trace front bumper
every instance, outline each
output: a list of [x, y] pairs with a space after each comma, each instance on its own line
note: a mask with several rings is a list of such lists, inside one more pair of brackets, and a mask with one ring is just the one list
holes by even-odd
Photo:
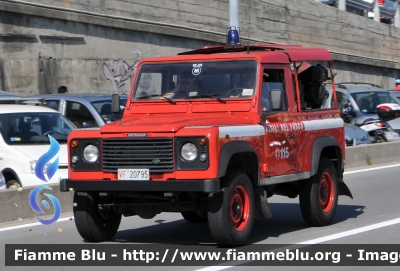
[[220, 191], [220, 179], [202, 180], [183, 180], [175, 181], [177, 180], [167, 181], [113, 181], [103, 180], [99, 181], [97, 180], [73, 181], [69, 179], [62, 179], [60, 182], [60, 191], [65, 192], [70, 190], [86, 192], [88, 191], [105, 192], [121, 191], [128, 192], [126, 191], [145, 192], [199, 192], [212, 193]]

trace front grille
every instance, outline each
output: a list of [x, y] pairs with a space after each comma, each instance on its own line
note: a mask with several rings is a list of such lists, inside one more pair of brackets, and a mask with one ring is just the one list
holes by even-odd
[[148, 168], [151, 173], [155, 173], [172, 172], [174, 168], [173, 161], [173, 143], [172, 138], [128, 138], [126, 139], [102, 139], [102, 146], [103, 172], [110, 172], [117, 173], [119, 168]]

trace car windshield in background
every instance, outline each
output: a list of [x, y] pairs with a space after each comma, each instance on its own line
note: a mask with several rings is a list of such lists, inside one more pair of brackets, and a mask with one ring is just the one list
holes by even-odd
[[366, 113], [376, 114], [377, 112], [377, 107], [379, 104], [388, 103], [392, 103], [399, 104], [400, 106], [399, 100], [391, 94], [388, 92], [381, 91], [377, 92], [361, 92], [351, 93], [351, 95], [357, 104], [361, 112]]
[[[103, 101], [98, 101], [92, 102], [92, 105], [103, 119], [105, 123], [108, 123], [114, 121], [118, 119], [111, 111], [111, 100], [101, 100]], [[120, 98], [120, 115], [122, 116], [124, 112], [127, 99]]]
[[58, 113], [20, 113], [0, 114], [0, 128], [1, 134], [7, 144], [13, 145], [24, 144], [36, 144], [40, 143], [48, 144], [49, 140], [48, 135], [50, 135], [59, 142], [66, 142], [69, 134], [75, 128], [72, 123], [68, 121], [65, 117]]
[[133, 99], [138, 100], [152, 100], [156, 99], [165, 100], [175, 99], [220, 98], [249, 98], [254, 95], [257, 70], [257, 61], [247, 60], [241, 61], [196, 62], [176, 63], [150, 64], [141, 65], [133, 93]]

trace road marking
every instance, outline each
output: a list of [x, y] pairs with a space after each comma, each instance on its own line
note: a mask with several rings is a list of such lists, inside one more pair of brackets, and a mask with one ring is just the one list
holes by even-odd
[[[34, 222], [36, 223], [31, 223], [22, 225], [6, 227], [4, 228], [0, 228], [0, 232], [5, 231], [11, 230], [24, 228], [29, 227], [41, 225], [43, 225], [43, 224], [39, 222]], [[56, 222], [60, 222], [69, 220], [73, 220], [73, 217], [65, 217], [67, 218], [62, 218], [57, 220]]]
[[[360, 233], [388, 226], [394, 225], [400, 223], [400, 217], [395, 219], [391, 220], [371, 225], [351, 230], [340, 233], [327, 236], [302, 242], [292, 245], [273, 250], [276, 251], [281, 251], [287, 249], [291, 249], [304, 247], [308, 245], [312, 245], [322, 243], [333, 240]], [[217, 266], [207, 267], [202, 269], [198, 269], [195, 271], [217, 271], [235, 267], [239, 265], [231, 265], [229, 266]], [[229, 264], [228, 262], [223, 264]], [[240, 262], [237, 263], [240, 265]]]
[[400, 218], [374, 224], [351, 230], [336, 234], [330, 235], [323, 237], [299, 243], [297, 244], [317, 244], [333, 240], [360, 233], [384, 227], [389, 226], [400, 223]]
[[396, 165], [392, 165], [377, 167], [364, 169], [351, 171], [347, 172], [344, 172], [344, 174], [351, 174], [356, 173], [369, 171], [382, 169], [396, 167], [400, 166], [400, 164], [394, 164]]

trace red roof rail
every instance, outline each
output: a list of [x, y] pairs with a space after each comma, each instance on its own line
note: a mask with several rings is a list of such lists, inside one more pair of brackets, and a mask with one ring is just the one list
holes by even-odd
[[292, 47], [304, 47], [300, 44], [270, 44], [264, 43], [260, 43], [258, 44], [254, 44], [251, 46], [267, 47], [275, 47], [279, 48]]

